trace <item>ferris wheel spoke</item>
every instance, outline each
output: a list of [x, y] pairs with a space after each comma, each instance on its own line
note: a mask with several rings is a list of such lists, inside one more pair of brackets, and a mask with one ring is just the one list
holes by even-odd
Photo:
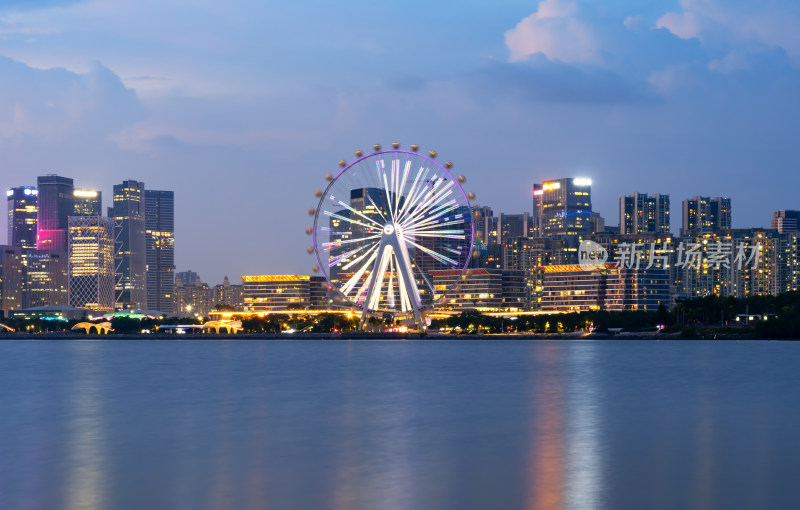
[[376, 242], [372, 244], [368, 251], [358, 257], [352, 261], [348, 263], [342, 267], [343, 270], [347, 270], [358, 263], [365, 258], [370, 255], [374, 251], [378, 249], [379, 243]]
[[[348, 295], [355, 286], [377, 256], [377, 251], [374, 251], [365, 264], [363, 264], [344, 285], [341, 290], [343, 294]], [[372, 275], [371, 275], [366, 279], [369, 280]]]
[[323, 243], [322, 242], [321, 246], [329, 250], [337, 248], [345, 244], [350, 244], [359, 242], [363, 242], [374, 239], [379, 239], [381, 234], [375, 234], [366, 237], [360, 238], [343, 240], [339, 241], [334, 241]]
[[400, 211], [398, 216], [398, 220], [401, 221], [405, 213], [410, 210], [409, 207], [411, 207], [416, 200], [416, 195], [418, 192], [418, 183], [421, 183], [420, 179], [423, 178], [427, 175], [428, 171], [424, 166], [421, 166], [419, 171], [418, 171], [410, 190], [402, 207]]
[[371, 229], [375, 226], [363, 223], [357, 220], [352, 219], [342, 215], [325, 210], [323, 212], [324, 214], [333, 218], [359, 225]]
[[441, 194], [433, 194], [432, 190], [428, 192], [427, 197], [421, 205], [411, 213], [406, 221], [406, 223], [413, 221], [415, 219], [419, 218], [426, 213], [439, 202], [448, 197], [453, 191], [449, 189], [454, 183], [450, 182], [441, 190]]
[[[437, 212], [431, 212], [431, 216], [420, 221], [415, 221], [409, 227], [417, 229], [429, 226], [434, 227], [443, 225], [445, 223], [438, 223], [447, 218], [449, 213], [457, 209], [459, 205], [455, 204], [445, 209], [441, 209]], [[450, 220], [450, 224], [464, 223], [463, 219]], [[403, 225], [407, 227], [410, 225]]]
[[335, 266], [339, 264], [346, 259], [354, 255], [363, 249], [368, 247], [368, 245], [363, 245], [359, 247], [343, 254], [330, 258], [329, 263], [329, 268], [333, 268]]
[[344, 207], [348, 210], [354, 213], [372, 223], [380, 229], [384, 226], [374, 220], [375, 219], [370, 218], [360, 211], [355, 209], [349, 205], [339, 200], [335, 203]]
[[411, 241], [406, 242], [410, 244], [421, 250], [440, 262], [455, 266], [458, 265], [458, 262], [429, 248], [423, 246], [418, 244]]
[[367, 194], [367, 197], [371, 204], [375, 209], [378, 214], [380, 215], [384, 222], [384, 223], [388, 222], [388, 221], [380, 209], [375, 203], [371, 195], [372, 194]]

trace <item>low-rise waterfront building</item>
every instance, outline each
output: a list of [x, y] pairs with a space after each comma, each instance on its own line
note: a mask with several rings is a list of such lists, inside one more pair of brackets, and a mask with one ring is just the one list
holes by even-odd
[[324, 277], [303, 275], [246, 275], [241, 277], [243, 281], [244, 311], [250, 312], [286, 310], [323, 309], [328, 305], [328, 284]]

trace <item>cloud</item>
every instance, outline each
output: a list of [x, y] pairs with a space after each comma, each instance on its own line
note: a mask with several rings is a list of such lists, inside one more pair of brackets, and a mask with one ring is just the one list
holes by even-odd
[[746, 70], [750, 68], [750, 64], [746, 55], [742, 52], [735, 50], [729, 53], [724, 57], [719, 59], [715, 59], [709, 62], [708, 67], [709, 70], [718, 71], [724, 73], [729, 73], [741, 70]]
[[598, 57], [598, 47], [595, 34], [589, 25], [579, 18], [579, 9], [577, 4], [568, 0], [544, 0], [538, 4], [538, 10], [522, 20], [512, 29], [505, 32], [505, 43], [510, 52], [509, 62], [518, 62], [538, 53], [545, 55], [548, 59], [566, 62], [590, 62]]
[[664, 28], [682, 39], [699, 38], [709, 46], [721, 46], [751, 53], [756, 53], [775, 48], [781, 48], [789, 56], [795, 67], [800, 67], [800, 32], [797, 28], [800, 24], [800, 9], [795, 3], [771, 2], [766, 3], [733, 1], [723, 3], [717, 0], [680, 0], [681, 10], [676, 12], [670, 12], [657, 19], [656, 28]]
[[617, 103], [646, 100], [644, 85], [613, 72], [595, 66], [549, 61], [540, 55], [524, 63], [493, 63], [476, 73], [477, 83], [481, 84], [483, 93], [498, 97], [529, 102], [580, 103]]
[[87, 1], [85, 0], [4, 0], [0, 5], [0, 11], [27, 11], [67, 6]]
[[4, 57], [0, 57], [0, 75], [4, 76], [0, 84], [0, 137], [9, 138], [20, 135], [44, 135], [50, 138], [81, 133], [105, 135], [117, 132], [124, 126], [143, 118], [144, 110], [134, 91], [125, 87], [117, 75], [99, 63], [94, 63], [88, 73], [78, 74], [59, 68], [43, 70], [36, 69]]

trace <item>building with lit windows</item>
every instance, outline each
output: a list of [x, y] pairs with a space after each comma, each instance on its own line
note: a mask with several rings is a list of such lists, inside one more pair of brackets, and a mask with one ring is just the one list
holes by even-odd
[[38, 200], [37, 221], [37, 250], [67, 251], [67, 239], [68, 217], [74, 214], [73, 179], [51, 174], [37, 177]]
[[493, 311], [502, 310], [525, 310], [526, 302], [525, 275], [522, 271], [509, 271], [490, 269], [467, 269], [463, 272], [456, 270], [439, 270], [431, 272], [432, 282], [438, 298], [443, 297], [441, 301], [437, 303], [436, 308], [442, 310], [464, 311], [469, 310]]
[[69, 218], [69, 286], [70, 306], [101, 311], [114, 311], [114, 223], [112, 219], [94, 215], [96, 216], [73, 216]]
[[25, 271], [23, 256], [24, 248], [13, 246], [0, 246], [0, 310], [7, 316], [10, 311], [22, 309], [22, 302], [24, 281]]
[[579, 265], [569, 265], [547, 266], [541, 268], [543, 275], [543, 290], [540, 310], [545, 311], [573, 312], [592, 311], [656, 311], [661, 305], [669, 309], [671, 296], [668, 269], [641, 269], [619, 267], [611, 262], [591, 270], [585, 270]]
[[619, 205], [620, 234], [626, 235], [637, 234], [668, 234], [670, 230], [670, 202], [669, 195], [661, 194], [650, 195], [641, 193], [634, 193], [620, 198]]
[[192, 271], [175, 273], [175, 285], [173, 293], [174, 299], [173, 312], [179, 316], [192, 316], [207, 317], [210, 310], [210, 290], [208, 284], [202, 282], [198, 274]]
[[49, 250], [24, 250], [24, 256], [25, 270], [22, 296], [23, 300], [23, 308], [30, 308], [44, 306], [68, 306], [69, 302], [68, 283], [68, 259], [67, 252], [61, 252]]
[[32, 249], [36, 249], [38, 205], [38, 191], [35, 187], [24, 186], [9, 189], [7, 193], [8, 203], [8, 245], [11, 246]]
[[328, 284], [324, 277], [301, 275], [243, 275], [244, 311], [251, 312], [262, 312], [288, 310], [321, 309], [327, 308], [328, 302]]
[[70, 215], [79, 216], [102, 216], [102, 194], [100, 191], [89, 189], [75, 189], [73, 192], [73, 213]]
[[582, 236], [588, 235], [592, 233], [591, 215], [592, 211], [591, 194], [591, 180], [584, 178], [564, 178], [547, 181], [534, 185], [533, 194], [533, 224], [536, 229], [537, 237], [553, 237], [578, 239]]
[[511, 271], [521, 271], [525, 278], [525, 290], [526, 300], [525, 309], [532, 310], [537, 310], [540, 306], [543, 287], [541, 267], [543, 266], [564, 264], [569, 256], [564, 249], [565, 243], [561, 240], [553, 239], [517, 237], [506, 239], [503, 245], [503, 257], [504, 265], [503, 269]]
[[145, 215], [147, 308], [151, 310], [157, 310], [167, 314], [173, 313], [174, 301], [173, 297], [175, 264], [174, 255], [174, 191], [145, 190]]
[[115, 306], [119, 309], [147, 309], [146, 280], [146, 255], [144, 183], [132, 180], [127, 180], [113, 188], [113, 206], [115, 249]]
[[684, 200], [682, 204], [682, 226], [680, 236], [690, 236], [731, 229], [732, 225], [731, 199], [723, 197], [708, 197], [697, 196]]
[[227, 276], [225, 276], [223, 283], [215, 286], [213, 290], [213, 306], [220, 306], [228, 308], [232, 308], [237, 311], [242, 311], [244, 308], [244, 289], [243, 285], [237, 285], [231, 284]]

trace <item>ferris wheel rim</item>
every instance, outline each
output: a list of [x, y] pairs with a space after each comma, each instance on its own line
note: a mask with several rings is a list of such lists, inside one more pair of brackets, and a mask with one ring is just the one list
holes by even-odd
[[469, 212], [470, 225], [469, 250], [462, 266], [458, 269], [460, 278], [468, 268], [474, 249], [475, 227], [472, 217], [471, 205], [468, 194], [464, 190], [459, 180], [446, 166], [439, 163], [432, 158], [418, 152], [399, 149], [387, 149], [365, 154], [350, 163], [346, 164], [335, 174], [322, 192], [315, 211], [312, 232], [312, 240], [314, 255], [319, 269], [331, 290], [335, 290], [338, 295], [349, 304], [357, 308], [361, 305], [351, 300], [338, 286], [333, 284], [330, 277], [330, 271], [326, 271], [319, 254], [319, 247], [317, 241], [317, 227], [320, 213], [329, 191], [334, 185], [346, 172], [359, 163], [367, 159], [385, 154], [405, 154], [410, 156], [419, 157], [446, 173], [452, 180], [463, 198]]

